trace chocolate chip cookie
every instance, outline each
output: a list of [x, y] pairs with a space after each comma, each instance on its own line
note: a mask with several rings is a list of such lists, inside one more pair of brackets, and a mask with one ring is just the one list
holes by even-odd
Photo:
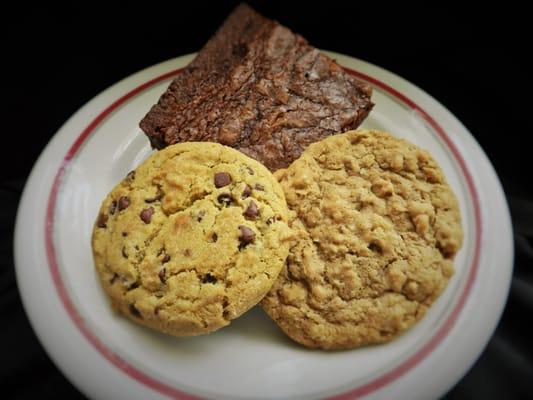
[[389, 341], [418, 321], [444, 289], [453, 273], [453, 259], [462, 244], [461, 220], [457, 200], [447, 183], [440, 168], [427, 152], [408, 142], [378, 131], [352, 131], [331, 137], [312, 145], [292, 165], [276, 174], [284, 190], [291, 214], [289, 225], [296, 230], [297, 239], [292, 244], [286, 264], [274, 286], [262, 302], [263, 307], [289, 337], [307, 347], [327, 349], [343, 349]]
[[288, 254], [290, 230], [287, 225], [287, 207], [281, 187], [273, 176], [264, 166], [233, 149], [214, 143], [184, 143], [171, 146], [154, 154], [113, 189], [104, 201], [95, 222], [92, 241], [95, 264], [103, 286], [116, 310], [139, 323], [169, 334], [180, 336], [208, 333], [225, 326], [262, 299], [278, 276]]

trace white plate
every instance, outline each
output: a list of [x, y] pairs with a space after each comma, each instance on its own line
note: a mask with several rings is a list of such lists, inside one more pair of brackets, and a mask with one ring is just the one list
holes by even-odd
[[219, 332], [194, 338], [172, 338], [138, 326], [111, 312], [94, 271], [90, 245], [91, 230], [101, 201], [112, 187], [151, 152], [147, 139], [138, 127], [138, 123], [179, 70], [192, 59], [192, 54], [153, 66], [119, 82], [96, 97], [82, 108], [58, 131], [38, 160], [27, 183], [18, 213], [15, 238], [17, 277], [24, 304], [34, 329], [50, 356], [68, 378], [89, 397], [107, 399], [186, 398], [192, 396], [215, 398], [313, 398], [333, 396], [408, 399], [438, 397], [457, 382], [479, 355], [489, 339], [501, 314], [509, 288], [513, 259], [512, 234], [508, 209], [498, 178], [484, 153], [462, 124], [433, 98], [400, 77], [363, 61], [329, 53], [357, 76], [373, 85], [375, 108], [362, 126], [385, 130], [405, 138], [430, 151], [442, 167], [460, 202], [465, 236], [464, 246], [456, 258], [456, 272], [445, 292], [419, 324], [392, 343], [343, 352], [308, 351], [289, 341], [258, 307]]

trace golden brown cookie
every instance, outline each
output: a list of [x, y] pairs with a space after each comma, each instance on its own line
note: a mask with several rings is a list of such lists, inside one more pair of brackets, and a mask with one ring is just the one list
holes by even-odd
[[443, 290], [453, 273], [453, 259], [462, 242], [460, 215], [456, 198], [447, 183], [440, 168], [427, 152], [408, 142], [377, 131], [350, 131], [313, 144], [288, 168], [277, 173], [291, 211], [290, 226], [297, 231], [298, 238], [291, 246], [286, 266], [271, 290], [262, 301], [263, 308], [292, 339], [308, 347], [328, 349], [341, 349], [388, 341], [407, 329], [420, 319]]
[[273, 176], [264, 166], [233, 149], [214, 143], [185, 143], [171, 146], [154, 154], [113, 189], [104, 201], [95, 224], [92, 241], [95, 264], [103, 286], [117, 310], [137, 322], [160, 331], [179, 336], [207, 333], [221, 328], [259, 302], [275, 281], [288, 253], [289, 231], [287, 224], [287, 208], [281, 187]]

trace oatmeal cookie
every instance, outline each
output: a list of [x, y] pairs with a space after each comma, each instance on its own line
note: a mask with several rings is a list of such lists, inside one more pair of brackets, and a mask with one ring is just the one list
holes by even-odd
[[290, 212], [289, 225], [296, 230], [298, 239], [292, 243], [287, 262], [277, 281], [262, 302], [263, 307], [289, 337], [307, 347], [329, 349], [342, 349], [389, 341], [418, 321], [444, 289], [453, 273], [453, 259], [462, 244], [460, 212], [456, 198], [447, 183], [440, 168], [427, 152], [408, 142], [382, 132], [361, 130], [333, 136], [312, 145], [292, 165], [276, 174], [284, 190]]

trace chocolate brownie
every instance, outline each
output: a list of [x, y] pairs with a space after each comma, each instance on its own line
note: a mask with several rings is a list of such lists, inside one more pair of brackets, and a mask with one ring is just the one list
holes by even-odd
[[160, 149], [174, 143], [188, 141], [212, 141], [233, 147], [258, 160], [273, 171], [287, 166], [310, 144], [328, 136], [356, 128], [368, 114], [372, 107], [370, 87], [349, 75], [333, 60], [308, 44], [306, 40], [275, 21], [263, 17], [246, 5], [241, 3], [188, 66], [177, 77], [139, 125], [148, 136], [153, 147]]

